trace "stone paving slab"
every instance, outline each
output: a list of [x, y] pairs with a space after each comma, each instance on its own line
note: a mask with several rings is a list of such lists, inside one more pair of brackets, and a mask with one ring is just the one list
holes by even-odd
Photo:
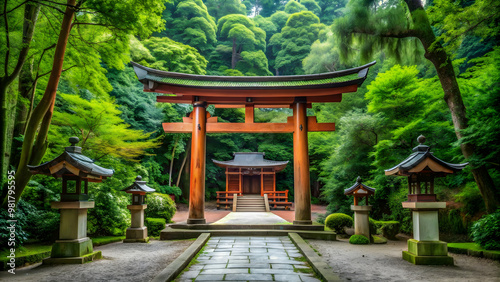
[[288, 237], [283, 236], [277, 237], [235, 237], [211, 237], [198, 257], [197, 262], [180, 275], [176, 281], [285, 281], [289, 282], [300, 281], [320, 281], [311, 274], [303, 272], [312, 271], [298, 250]]

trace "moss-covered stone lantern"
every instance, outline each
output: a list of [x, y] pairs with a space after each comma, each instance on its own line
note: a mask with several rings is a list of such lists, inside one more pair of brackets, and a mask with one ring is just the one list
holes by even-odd
[[112, 169], [107, 169], [94, 164], [94, 161], [82, 154], [82, 148], [75, 145], [80, 141], [77, 137], [68, 138], [71, 146], [65, 148], [65, 150], [61, 155], [50, 161], [44, 163], [38, 166], [27, 166], [32, 174], [38, 174], [51, 175], [57, 178], [62, 178], [62, 192], [60, 201], [51, 203], [52, 209], [60, 209], [60, 223], [59, 238], [52, 247], [51, 257], [43, 261], [47, 264], [72, 263], [80, 264], [102, 256], [100, 251], [94, 252], [92, 242], [87, 235], [87, 209], [94, 207], [94, 201], [89, 201], [88, 190], [88, 182], [101, 182], [108, 177], [112, 176], [114, 172]]
[[[375, 189], [365, 185], [362, 182], [361, 177], [358, 176], [356, 183], [352, 186], [344, 191], [345, 195], [354, 195], [354, 205], [351, 205], [351, 210], [355, 211], [354, 212], [354, 218], [355, 234], [364, 236], [368, 238], [372, 241], [370, 232], [369, 223], [369, 213], [371, 210], [372, 206], [368, 205], [368, 200], [369, 196], [374, 195]], [[359, 205], [363, 198], [365, 198], [365, 205]]]
[[385, 170], [385, 175], [404, 176], [408, 177], [408, 201], [402, 203], [403, 208], [407, 208], [412, 210], [413, 227], [413, 239], [408, 240], [408, 251], [403, 251], [403, 259], [415, 264], [440, 265], [453, 265], [453, 258], [448, 256], [447, 247], [447, 243], [439, 240], [438, 210], [446, 207], [446, 202], [437, 202], [434, 190], [434, 179], [438, 177], [444, 177], [448, 175], [462, 170], [468, 163], [458, 164], [452, 164], [443, 161], [434, 156], [429, 147], [423, 144], [427, 138], [421, 135], [416, 140], [421, 144], [413, 148], [413, 153], [401, 163], [392, 168]]
[[154, 192], [154, 189], [146, 185], [146, 181], [142, 181], [142, 177], [137, 175], [136, 181], [130, 186], [122, 190], [126, 192], [131, 194], [132, 198], [132, 204], [126, 207], [131, 211], [131, 227], [126, 230], [126, 238], [124, 241], [125, 243], [132, 242], [148, 242], [149, 240], [147, 232], [147, 228], [144, 224], [144, 210], [148, 207], [145, 203], [145, 194], [149, 192]]

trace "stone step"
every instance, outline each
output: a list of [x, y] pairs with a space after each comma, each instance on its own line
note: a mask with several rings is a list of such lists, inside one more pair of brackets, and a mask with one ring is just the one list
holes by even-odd
[[265, 208], [260, 209], [250, 208], [246, 209], [248, 208], [239, 208], [235, 211], [238, 212], [266, 212], [265, 209]]
[[[232, 224], [233, 229], [203, 229], [198, 230], [190, 229], [175, 229], [168, 227], [161, 231], [160, 240], [172, 240], [196, 238], [203, 233], [209, 233], [213, 236], [286, 236], [290, 233], [296, 233], [305, 239], [315, 239], [336, 241], [336, 233], [329, 231], [315, 231], [301, 230], [285, 229], [281, 230], [261, 229], [238, 229]], [[293, 225], [276, 225], [279, 227], [293, 228]], [[219, 226], [212, 226], [215, 228]], [[254, 226], [258, 228], [260, 226]]]

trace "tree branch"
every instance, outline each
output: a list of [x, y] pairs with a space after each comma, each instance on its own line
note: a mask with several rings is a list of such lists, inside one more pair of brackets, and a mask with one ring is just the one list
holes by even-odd
[[5, 2], [4, 13], [0, 14], [0, 16], [3, 16], [7, 14], [12, 12], [23, 5], [30, 1], [31, 0], [27, 0], [23, 2], [17, 6], [8, 11], [6, 11], [6, 6], [7, 0], [5, 0]]
[[[6, 35], [6, 50], [5, 61], [4, 70], [5, 76], [7, 79], [8, 81], [8, 68], [10, 52], [10, 44], [9, 31], [8, 22], [7, 13], [4, 13], [5, 31], [6, 29], [5, 37]], [[7, 9], [7, 0], [5, 0], [4, 5], [4, 11], [8, 10]]]

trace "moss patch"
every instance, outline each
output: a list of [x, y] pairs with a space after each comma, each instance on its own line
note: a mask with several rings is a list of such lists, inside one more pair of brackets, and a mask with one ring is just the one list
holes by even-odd
[[372, 235], [374, 245], [375, 244], [385, 244], [387, 243], [387, 239], [384, 237], [380, 236]]
[[[16, 249], [16, 267], [20, 267], [26, 265], [37, 263], [50, 256], [52, 247], [51, 245], [33, 244], [31, 245], [27, 245], [20, 247]], [[0, 251], [0, 259], [2, 270], [11, 269], [7, 264], [11, 258], [7, 258], [8, 255], [10, 255], [10, 251], [6, 250]]]
[[500, 261], [500, 251], [496, 250], [486, 250], [479, 246], [478, 244], [474, 243], [448, 243], [448, 251], [452, 253], [463, 254], [470, 255], [468, 256], [482, 257], [495, 260]]

